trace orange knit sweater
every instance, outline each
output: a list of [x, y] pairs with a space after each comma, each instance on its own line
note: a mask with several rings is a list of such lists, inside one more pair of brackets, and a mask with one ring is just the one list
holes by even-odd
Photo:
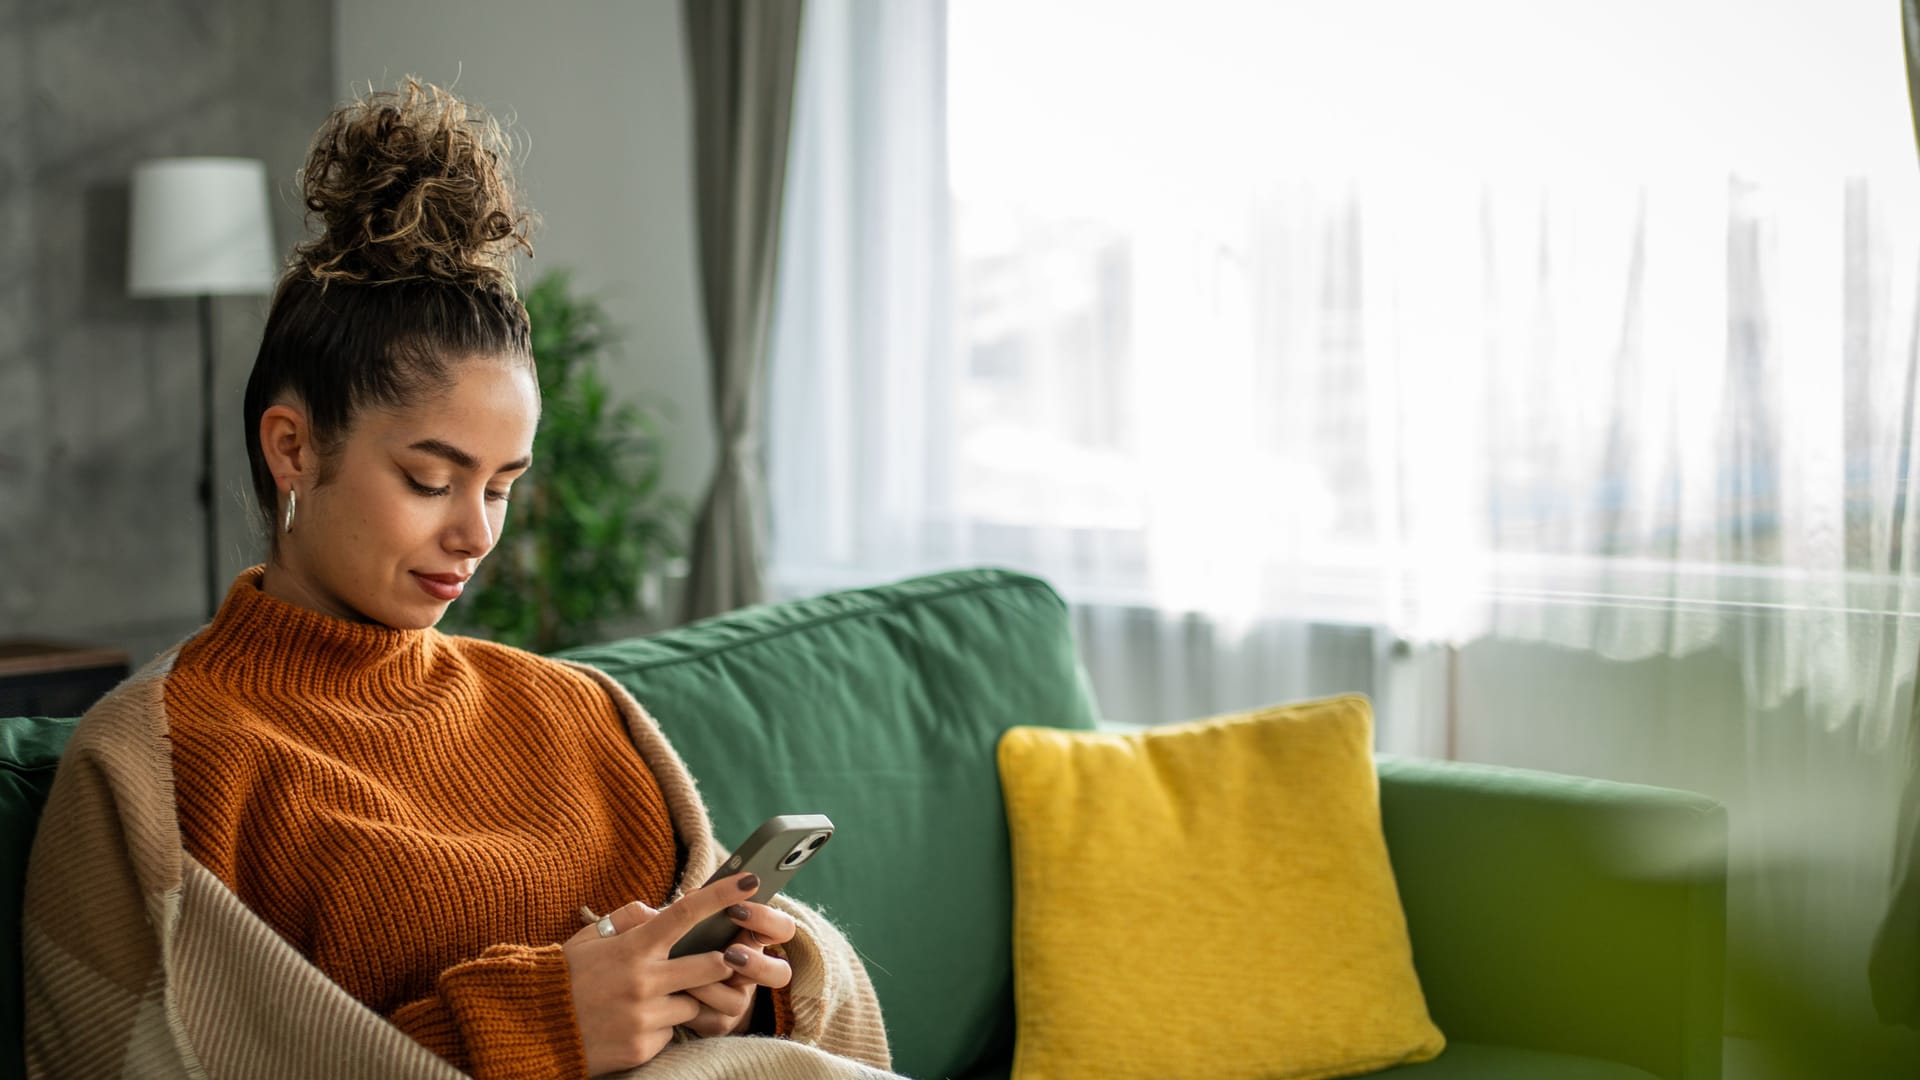
[[[448, 1061], [480, 1077], [576, 1077], [586, 1071], [561, 944], [579, 929], [581, 906], [603, 913], [637, 898], [659, 908], [673, 892], [683, 856], [658, 785], [632, 746], [613, 701], [590, 680], [540, 656], [472, 639], [350, 622], [287, 604], [259, 590], [264, 566], [240, 574], [211, 625], [182, 648], [165, 685], [179, 817], [186, 850], [333, 980]], [[785, 993], [772, 995], [775, 1034], [791, 1030]]]

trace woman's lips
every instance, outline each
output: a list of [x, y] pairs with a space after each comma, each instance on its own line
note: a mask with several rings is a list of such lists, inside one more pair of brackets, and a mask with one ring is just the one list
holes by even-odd
[[441, 601], [450, 601], [459, 597], [464, 589], [464, 580], [451, 575], [441, 576], [429, 576], [414, 572], [410, 572], [415, 579], [428, 594]]

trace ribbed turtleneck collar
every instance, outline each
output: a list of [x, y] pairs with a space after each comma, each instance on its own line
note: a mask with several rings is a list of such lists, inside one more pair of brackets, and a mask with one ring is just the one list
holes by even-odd
[[354, 622], [294, 605], [264, 592], [260, 586], [267, 568], [261, 563], [238, 574], [210, 625], [184, 646], [175, 667], [194, 667], [223, 682], [311, 694], [372, 695], [377, 698], [403, 697], [424, 685], [446, 640], [436, 629], [402, 630], [375, 623]]

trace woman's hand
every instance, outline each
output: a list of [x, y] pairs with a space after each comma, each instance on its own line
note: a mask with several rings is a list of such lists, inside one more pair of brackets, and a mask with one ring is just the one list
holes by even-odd
[[[681, 1025], [703, 1037], [745, 1033], [750, 1028], [759, 988], [779, 989], [788, 985], [793, 974], [786, 959], [766, 953], [766, 947], [791, 942], [797, 930], [792, 916], [763, 904], [741, 901], [727, 908], [727, 914], [741, 929], [723, 953], [698, 955], [719, 955], [728, 965], [728, 977], [685, 992], [702, 1005], [698, 1014]], [[661, 914], [638, 900], [617, 910], [612, 916], [617, 932], [650, 922]], [[575, 937], [598, 935], [591, 926]]]
[[702, 1037], [746, 1033], [751, 1023], [759, 988], [778, 989], [788, 986], [793, 973], [786, 959], [764, 952], [767, 946], [784, 944], [793, 938], [797, 929], [792, 916], [761, 903], [741, 902], [726, 909], [730, 918], [742, 928], [722, 955], [734, 972], [727, 980], [688, 991], [702, 1006], [700, 1014], [684, 1025]]
[[573, 1004], [584, 1045], [588, 1074], [593, 1075], [635, 1067], [652, 1059], [671, 1041], [673, 1027], [697, 1021], [711, 1008], [690, 992], [700, 988], [712, 995], [715, 985], [726, 983], [743, 972], [715, 951], [668, 958], [673, 944], [704, 918], [737, 904], [759, 888], [752, 875], [734, 875], [697, 890], [657, 912], [643, 904], [630, 904], [611, 914], [615, 935], [602, 938], [593, 924], [585, 927], [562, 946], [568, 963]]

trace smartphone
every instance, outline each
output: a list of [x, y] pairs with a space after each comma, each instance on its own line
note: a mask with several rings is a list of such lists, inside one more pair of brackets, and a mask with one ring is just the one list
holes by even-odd
[[[772, 816], [727, 858], [704, 885], [747, 871], [759, 877], [759, 890], [747, 900], [764, 904], [783, 888], [800, 868], [812, 859], [831, 838], [835, 827], [828, 817], [818, 814]], [[699, 952], [724, 950], [741, 929], [721, 911], [702, 921], [681, 938], [670, 951], [671, 958]]]

